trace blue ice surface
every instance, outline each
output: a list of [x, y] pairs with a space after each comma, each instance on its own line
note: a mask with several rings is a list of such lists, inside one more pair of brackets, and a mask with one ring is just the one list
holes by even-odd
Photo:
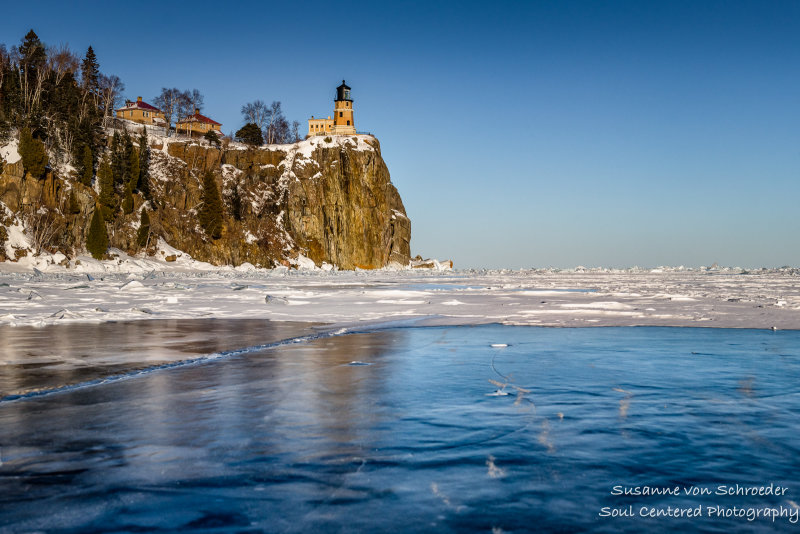
[[[394, 329], [329, 337], [234, 352], [191, 365], [152, 369], [131, 378], [0, 403], [0, 532], [114, 532], [169, 531], [202, 532], [493, 532], [544, 532], [796, 531], [789, 518], [712, 517], [706, 514], [715, 507], [744, 510], [791, 509], [800, 498], [800, 332], [690, 328], [546, 328], [491, 325]], [[615, 488], [706, 488], [712, 495], [614, 495]], [[719, 486], [786, 487], [785, 495], [714, 495]], [[702, 517], [641, 517], [641, 510], [698, 509]], [[635, 517], [603, 517], [603, 513], [631, 511]]]

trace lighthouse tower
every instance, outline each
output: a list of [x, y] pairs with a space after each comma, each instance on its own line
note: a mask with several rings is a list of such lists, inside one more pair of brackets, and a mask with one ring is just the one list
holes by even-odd
[[337, 88], [336, 97], [334, 103], [334, 115], [333, 126], [331, 132], [335, 135], [352, 135], [356, 134], [353, 115], [353, 101], [351, 97], [351, 89], [343, 80], [341, 85]]

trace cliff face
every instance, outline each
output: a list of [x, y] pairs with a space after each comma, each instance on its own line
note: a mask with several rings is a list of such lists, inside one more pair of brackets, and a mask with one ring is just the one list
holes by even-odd
[[[312, 138], [296, 144], [256, 148], [215, 148], [195, 143], [151, 138], [152, 232], [174, 247], [185, 251], [197, 259], [220, 265], [248, 262], [265, 267], [290, 262], [301, 253], [320, 265], [325, 262], [345, 269], [382, 267], [393, 261], [406, 266], [410, 259], [410, 223], [398, 192], [392, 184], [376, 138], [368, 136]], [[14, 212], [25, 203], [45, 202], [54, 209], [67, 205], [70, 188], [74, 191], [80, 211], [75, 208], [65, 218], [74, 247], [81, 248], [96, 196], [94, 190], [50, 174], [43, 181], [21, 175], [21, 165], [6, 165], [0, 178], [0, 199]], [[202, 176], [206, 170], [213, 170], [225, 205], [223, 236], [215, 240], [208, 237], [198, 224], [197, 212], [202, 202]], [[111, 245], [135, 253], [139, 209], [145, 201], [137, 195], [133, 214], [119, 214], [109, 228]]]
[[316, 262], [325, 261], [347, 268], [379, 268], [392, 261], [405, 265], [410, 261], [410, 223], [398, 192], [391, 183], [388, 170], [381, 157], [377, 140], [369, 139], [371, 145], [364, 141], [318, 146], [310, 154], [297, 152], [291, 160], [291, 169], [284, 202], [286, 229], [300, 249]]

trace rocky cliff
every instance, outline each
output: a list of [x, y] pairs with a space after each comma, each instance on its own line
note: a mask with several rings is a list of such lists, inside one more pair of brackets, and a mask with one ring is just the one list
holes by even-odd
[[[383, 267], [393, 261], [406, 266], [410, 259], [410, 222], [381, 155], [379, 142], [372, 136], [316, 137], [296, 144], [249, 148], [234, 144], [222, 148], [204, 143], [151, 137], [151, 202], [135, 195], [133, 213], [125, 215], [120, 211], [108, 228], [111, 245], [131, 253], [140, 252], [136, 240], [140, 209], [149, 209], [153, 243], [158, 237], [198, 259], [220, 265], [236, 265], [246, 262], [265, 267], [291, 263], [302, 254], [319, 265], [326, 263], [345, 269]], [[96, 191], [78, 183], [66, 173], [48, 172], [43, 180], [24, 175], [20, 162], [5, 163], [0, 179], [0, 201], [25, 223], [26, 233], [45, 212], [64, 230], [43, 248], [55, 249], [70, 256], [82, 250], [97, 197]], [[223, 231], [220, 239], [210, 239], [198, 224], [198, 210], [202, 203], [202, 176], [208, 170], [213, 171], [225, 205]]]

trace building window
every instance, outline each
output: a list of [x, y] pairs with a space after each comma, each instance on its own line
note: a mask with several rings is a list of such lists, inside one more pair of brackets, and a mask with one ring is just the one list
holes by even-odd
[[350, 120], [348, 120], [347, 123], [348, 127], [350, 124]]
[[340, 110], [339, 115], [340, 118], [343, 117], [343, 111], [342, 113]]

